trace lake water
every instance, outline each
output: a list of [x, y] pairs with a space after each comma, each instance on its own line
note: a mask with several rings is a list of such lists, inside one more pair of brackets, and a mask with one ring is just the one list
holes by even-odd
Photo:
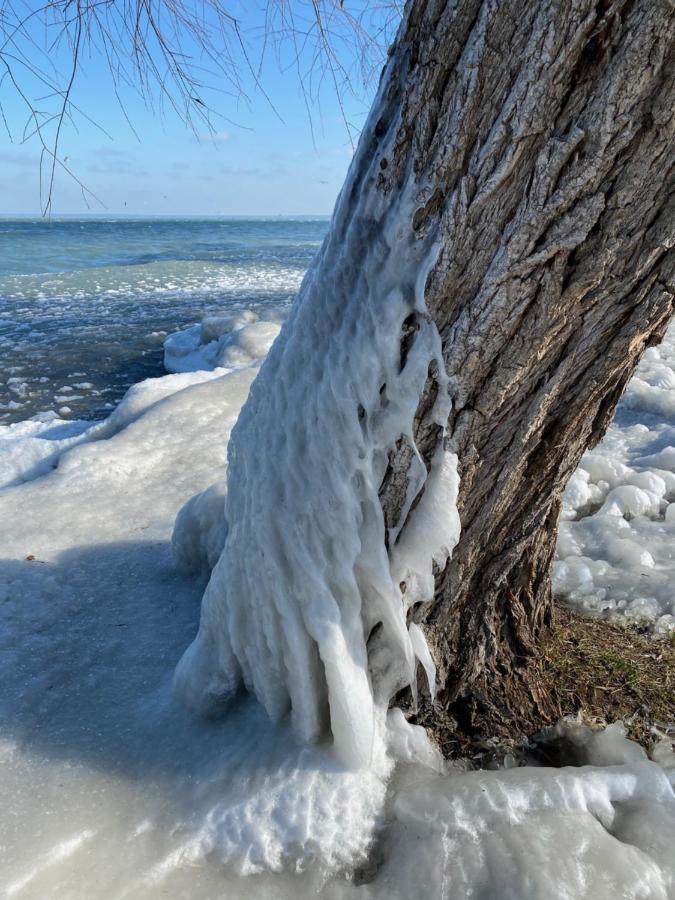
[[130, 385], [144, 378], [162, 375], [162, 344], [166, 334], [216, 311], [273, 307], [282, 312], [289, 306], [307, 267], [327, 231], [328, 218], [225, 219], [75, 218], [52, 219], [2, 218], [0, 228], [0, 423], [8, 424], [51, 409], [64, 418], [96, 419], [106, 416]]

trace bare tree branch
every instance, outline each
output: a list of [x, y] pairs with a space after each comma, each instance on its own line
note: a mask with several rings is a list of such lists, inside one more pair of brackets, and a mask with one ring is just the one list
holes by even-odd
[[312, 112], [326, 83], [335, 92], [352, 145], [357, 128], [348, 120], [343, 99], [349, 91], [358, 94], [377, 72], [401, 12], [398, 0], [260, 0], [265, 27], [246, 30], [225, 0], [54, 0], [34, 6], [29, 0], [0, 0], [0, 117], [11, 142], [12, 136], [6, 93], [12, 89], [27, 112], [21, 142], [38, 140], [41, 151], [41, 208], [44, 215], [51, 213], [56, 173], [61, 170], [76, 181], [85, 196], [97, 200], [58, 155], [66, 123], [74, 128], [77, 117], [98, 124], [73, 101], [88, 58], [102, 57], [111, 76], [113, 94], [134, 136], [139, 137], [123, 102], [122, 89], [136, 91], [148, 108], [163, 117], [169, 112], [178, 116], [197, 136], [201, 132], [216, 133], [215, 118], [232, 122], [211, 99], [214, 95], [224, 96], [234, 103], [251, 102], [246, 90], [247, 83], [274, 109], [273, 101], [263, 85], [262, 71], [270, 51], [282, 70], [294, 69], [313, 130]]

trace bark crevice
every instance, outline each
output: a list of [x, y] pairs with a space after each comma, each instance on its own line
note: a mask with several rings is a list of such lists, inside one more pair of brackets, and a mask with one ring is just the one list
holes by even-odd
[[[673, 170], [674, 41], [675, 15], [669, 4], [579, 0], [563, 3], [419, 0], [409, 5], [394, 56], [398, 69], [391, 82], [408, 88], [387, 98], [396, 108], [386, 120], [397, 131], [385, 165], [378, 169], [377, 189], [393, 193], [406, 172], [415, 172], [419, 200], [412, 225], [420, 240], [435, 234], [442, 250], [427, 282], [426, 306], [441, 336], [453, 407], [447, 426], [448, 444], [460, 457], [462, 538], [445, 570], [437, 574], [434, 601], [413, 611], [431, 643], [439, 672], [440, 705], [422, 711], [421, 720], [449, 717], [464, 723], [504, 720], [547, 702], [528, 680], [529, 660], [540, 631], [552, 622], [550, 575], [562, 491], [585, 449], [602, 438], [625, 386], [646, 347], [660, 341], [673, 314], [675, 221]], [[379, 495], [388, 528], [399, 525], [407, 488], [406, 472], [417, 447], [428, 467], [442, 430], [429, 422], [437, 381], [431, 372], [418, 406], [412, 443], [401, 441], [392, 452]], [[415, 329], [409, 322], [402, 337], [402, 366]]]

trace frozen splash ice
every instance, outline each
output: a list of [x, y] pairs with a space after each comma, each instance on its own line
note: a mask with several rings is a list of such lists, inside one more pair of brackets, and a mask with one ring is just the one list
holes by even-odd
[[[409, 472], [408, 496], [400, 521], [408, 520], [403, 532], [388, 535], [394, 549], [388, 554], [379, 491], [391, 452], [402, 437], [413, 445], [413, 420], [430, 371], [434, 370], [439, 389], [432, 417], [443, 428], [450, 407], [439, 333], [425, 310], [425, 282], [439, 252], [431, 236], [417, 237], [411, 227], [418, 189], [413, 178], [395, 199], [362, 186], [377, 176], [377, 161], [369, 157], [373, 120], [365, 130], [324, 245], [305, 278], [295, 306], [260, 371], [230, 439], [227, 504], [228, 536], [204, 595], [199, 633], [176, 669], [176, 689], [192, 708], [208, 714], [226, 705], [242, 684], [258, 698], [274, 721], [290, 710], [295, 731], [302, 740], [315, 741], [329, 726], [341, 757], [357, 767], [376, 765], [383, 752], [385, 711], [393, 690], [414, 682], [416, 655], [433, 678], [433, 663], [420, 630], [407, 631], [406, 610], [409, 603], [432, 599], [432, 564], [446, 558], [458, 540], [457, 458], [441, 447], [428, 472], [417, 451]], [[417, 329], [411, 346], [402, 359], [401, 339], [405, 323], [412, 315]], [[377, 626], [378, 665], [369, 668], [368, 638]], [[422, 498], [411, 516], [407, 514], [422, 491]]]
[[[378, 495], [390, 451], [402, 434], [412, 440], [413, 417], [432, 361], [442, 364], [439, 338], [434, 326], [425, 321], [403, 369], [399, 371], [399, 337], [404, 320], [420, 303], [411, 286], [409, 295], [394, 285], [386, 261], [374, 278], [384, 284], [382, 293], [360, 303], [335, 301], [333, 310], [312, 302], [313, 293], [323, 289], [313, 279], [264, 366], [238, 422], [230, 446], [229, 488], [226, 505], [229, 534], [204, 596], [200, 634], [178, 669], [177, 684], [192, 706], [205, 710], [228, 699], [243, 681], [276, 720], [290, 708], [298, 735], [314, 741], [325, 729], [327, 709], [336, 746], [356, 765], [371, 764], [376, 736], [376, 701], [369, 676], [366, 640], [379, 622], [402, 670], [393, 676], [396, 684], [413, 680], [415, 648], [424, 642], [416, 632], [414, 646], [408, 633], [400, 582], [413, 581], [424, 589], [415, 599], [428, 599], [432, 560], [453, 547], [458, 537], [458, 520], [454, 508], [457, 486], [455, 456], [443, 451], [434, 461], [428, 483], [441, 492], [446, 507], [427, 510], [424, 498], [411, 518], [409, 532], [390, 562], [385, 545], [385, 526]], [[438, 422], [445, 422], [447, 400], [438, 403]], [[420, 460], [415, 495], [421, 489], [425, 470]], [[429, 519], [433, 521], [434, 543], [429, 544]], [[385, 247], [383, 257], [399, 255]]]

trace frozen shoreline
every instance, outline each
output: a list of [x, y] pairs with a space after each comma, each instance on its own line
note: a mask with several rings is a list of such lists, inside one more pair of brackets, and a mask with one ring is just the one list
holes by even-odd
[[[12, 472], [26, 463], [29, 480], [1, 491], [0, 632], [0, 749], [4, 801], [0, 824], [0, 887], [7, 897], [70, 900], [127, 897], [245, 898], [410, 898], [416, 896], [527, 898], [623, 896], [668, 899], [675, 888], [675, 808], [673, 759], [662, 746], [658, 765], [613, 728], [594, 737], [571, 728], [584, 766], [561, 769], [536, 768], [441, 775], [419, 765], [400, 765], [388, 783], [372, 773], [356, 773], [341, 766], [324, 746], [310, 749], [296, 743], [285, 724], [274, 727], [254, 701], [242, 700], [221, 724], [196, 720], [171, 699], [170, 682], [176, 661], [195, 633], [203, 582], [179, 573], [171, 556], [170, 539], [176, 513], [188, 499], [224, 478], [227, 438], [256, 371], [256, 356], [248, 352], [248, 364], [231, 373], [218, 369], [173, 375], [137, 385], [98, 432], [40, 437], [40, 429], [64, 428], [63, 423], [38, 423], [32, 436], [16, 432]], [[604, 449], [619, 479], [611, 484], [603, 467], [584, 462], [590, 499], [578, 483], [568, 494], [564, 539], [579, 541], [578, 566], [592, 566], [590, 529], [605, 542], [617, 534], [637, 544], [647, 540], [654, 564], [651, 579], [668, 576], [668, 530], [675, 527], [667, 502], [671, 489], [659, 472], [674, 472], [675, 429], [669, 411], [666, 366], [673, 368], [675, 348], [671, 336], [630, 389]], [[384, 863], [360, 886], [339, 874], [362, 862], [376, 833]], [[593, 589], [570, 601], [592, 603], [612, 574], [593, 572]], [[626, 554], [611, 565], [617, 584], [631, 571]], [[656, 472], [666, 485], [643, 479], [634, 484], [634, 473]], [[613, 502], [618, 496], [624, 504], [646, 503], [647, 516]], [[223, 341], [234, 352], [246, 335]]]
[[9, 424], [50, 409], [66, 419], [79, 418], [98, 421], [107, 416], [131, 385], [162, 374], [162, 340], [170, 333], [210, 312], [287, 309], [327, 229], [327, 220], [249, 219], [231, 220], [104, 218], [54, 218], [49, 221], [5, 218], [0, 221], [0, 356], [4, 360], [0, 380], [0, 424]]
[[[671, 328], [660, 347], [649, 349], [619, 404], [615, 418], [600, 444], [586, 454], [566, 490], [553, 575], [554, 592], [559, 600], [574, 609], [618, 623], [635, 625], [657, 637], [667, 638], [675, 632], [675, 471], [675, 326]], [[0, 489], [48, 474], [66, 451], [79, 444], [111, 437], [172, 393], [261, 362], [279, 331], [280, 314], [272, 311], [265, 320], [248, 310], [233, 314], [207, 317], [203, 322], [171, 334], [165, 341], [164, 362], [167, 375], [136, 383], [108, 418], [99, 423], [60, 419], [51, 412], [8, 426], [0, 425]]]

